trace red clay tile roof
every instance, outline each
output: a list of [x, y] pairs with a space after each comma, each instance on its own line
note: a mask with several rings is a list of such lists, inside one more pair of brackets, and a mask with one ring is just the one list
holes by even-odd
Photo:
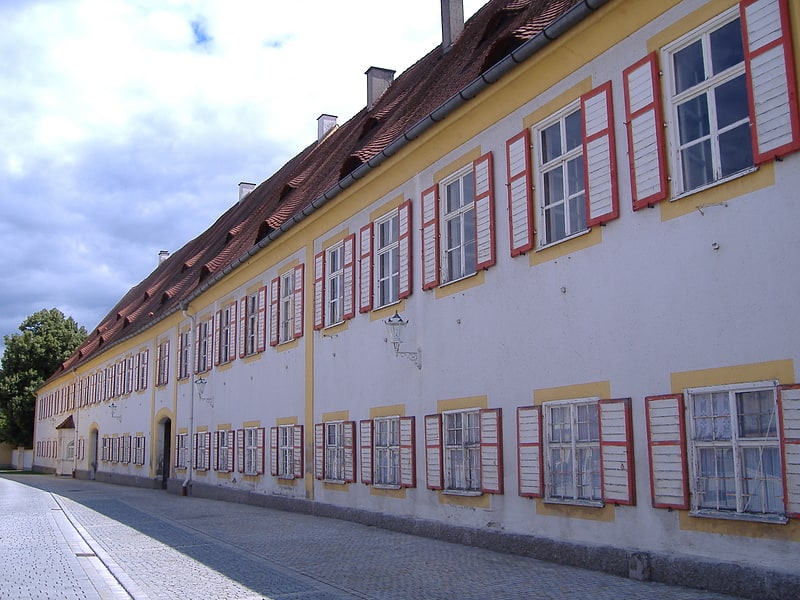
[[143, 281], [133, 288], [121, 299], [54, 376], [81, 364], [96, 354], [178, 310], [181, 303], [211, 278], [243, 256], [265, 237], [311, 204], [357, 168], [377, 155], [391, 143], [458, 93], [496, 63], [577, 4], [581, 0], [491, 0], [466, 23], [464, 31], [445, 54], [438, 46], [394, 80], [371, 110], [364, 108], [347, 122], [334, 130], [320, 143], [314, 142], [223, 214], [211, 227], [167, 258]]

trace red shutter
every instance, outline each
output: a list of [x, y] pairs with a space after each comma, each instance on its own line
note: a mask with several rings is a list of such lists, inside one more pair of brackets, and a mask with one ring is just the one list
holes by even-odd
[[229, 347], [228, 360], [233, 361], [237, 358], [237, 327], [238, 323], [237, 314], [237, 302], [234, 300], [230, 305], [229, 309], [230, 313], [229, 319]]
[[139, 391], [140, 387], [140, 372], [142, 367], [141, 362], [142, 353], [139, 352], [135, 355], [134, 360], [133, 381], [132, 383], [133, 391]]
[[688, 472], [684, 407], [683, 394], [645, 397], [646, 406], [652, 505], [657, 508], [689, 509]]
[[401, 487], [416, 487], [415, 439], [415, 417], [411, 416], [409, 417], [400, 417], [399, 421], [400, 433], [400, 483]]
[[426, 460], [426, 481], [428, 489], [435, 490], [439, 490], [443, 488], [443, 462], [441, 438], [442, 424], [442, 414], [425, 415], [425, 438]]
[[609, 400], [602, 399], [598, 403], [600, 427], [601, 472], [603, 496], [605, 501], [623, 505], [636, 505], [634, 451], [633, 453], [631, 402], [630, 398]]
[[370, 223], [361, 228], [359, 232], [359, 312], [364, 313], [368, 312], [372, 309], [373, 303], [373, 282], [372, 271], [373, 233], [374, 227], [372, 221]]
[[399, 249], [398, 253], [399, 263], [399, 298], [402, 299], [409, 297], [412, 291], [412, 268], [411, 255], [412, 247], [411, 224], [411, 200], [407, 200], [398, 207], [398, 235]]
[[435, 185], [422, 192], [421, 197], [422, 209], [422, 290], [431, 290], [439, 284], [439, 234], [438, 230], [439, 218], [438, 214], [439, 194], [438, 185]]
[[315, 457], [314, 470], [315, 478], [319, 480], [324, 480], [324, 423], [318, 423], [314, 425], [315, 443]]
[[314, 263], [314, 330], [321, 330], [324, 326], [324, 305], [325, 297], [324, 293], [325, 259], [325, 251], [319, 253], [315, 256]]
[[793, 55], [789, 8], [789, 0], [743, 0], [740, 4], [740, 10], [744, 41], [746, 70], [752, 127], [754, 162], [759, 164], [796, 150], [800, 149], [800, 108], [798, 104], [796, 74]]
[[510, 139], [506, 143], [508, 191], [508, 204], [510, 243], [510, 252], [512, 257], [525, 253], [533, 248], [533, 217], [531, 183], [530, 129], [526, 129]]
[[343, 242], [343, 320], [352, 319], [356, 314], [355, 297], [355, 234], [350, 234]]
[[244, 440], [244, 436], [245, 434], [244, 429], [237, 429], [236, 432], [237, 471], [241, 474], [244, 474], [245, 469], [244, 460], [245, 455]]
[[[179, 450], [180, 446], [181, 434], [175, 435], [174, 468], [185, 468], [185, 465], [180, 464], [180, 454]], [[103, 438], [102, 445], [102, 460], [107, 460], [106, 455], [106, 438]]]
[[217, 310], [214, 320], [209, 322], [213, 324], [214, 337], [213, 335], [213, 363], [215, 366], [220, 364], [221, 325], [222, 317], [222, 310]]
[[220, 469], [219, 444], [220, 431], [218, 430], [213, 432], [212, 441], [212, 447], [213, 451], [212, 454], [214, 462], [212, 466], [214, 470], [219, 471]]
[[247, 319], [248, 316], [247, 311], [247, 297], [242, 297], [239, 302], [239, 328], [238, 333], [239, 355], [240, 359], [246, 357], [247, 348], [246, 341]]
[[781, 442], [784, 494], [784, 500], [787, 517], [794, 518], [800, 517], [800, 384], [783, 385], [778, 388], [778, 407]]
[[303, 433], [303, 425], [294, 425], [292, 429], [293, 437], [293, 445], [294, 453], [293, 460], [294, 478], [302, 478], [304, 475], [304, 454], [303, 450], [304, 446]]
[[480, 414], [480, 428], [481, 490], [486, 493], [502, 494], [504, 489], [503, 482], [504, 477], [503, 466], [502, 409], [481, 409]]
[[659, 74], [657, 53], [653, 52], [623, 71], [623, 77], [628, 147], [633, 209], [637, 210], [661, 201], [667, 197], [667, 176], [665, 152], [664, 121], [659, 83]]
[[518, 460], [518, 485], [519, 495], [525, 497], [544, 497], [544, 472], [542, 467], [544, 463], [542, 453], [543, 448], [542, 441], [542, 411], [540, 406], [517, 407], [517, 430], [518, 444], [517, 448]]
[[616, 171], [615, 141], [611, 85], [610, 81], [581, 96], [581, 109], [583, 120], [583, 140], [587, 226], [590, 227], [610, 221], [619, 217], [619, 207]]
[[201, 324], [198, 323], [195, 329], [195, 363], [194, 370], [195, 374], [200, 373], [200, 342], [201, 328]]
[[361, 420], [359, 424], [360, 452], [360, 459], [361, 482], [368, 485], [373, 483], [372, 467], [373, 459], [373, 421], [369, 419], [367, 420]]
[[177, 379], [182, 379], [184, 374], [181, 371], [181, 365], [183, 345], [183, 335], [179, 329], [177, 339], [177, 365], [176, 363], [177, 371]]
[[270, 427], [270, 464], [271, 468], [270, 472], [272, 476], [277, 476], [278, 474], [279, 455], [278, 436], [278, 427]]
[[257, 455], [256, 459], [257, 469], [257, 474], [265, 474], [265, 427], [257, 428]]
[[260, 353], [266, 349], [266, 317], [267, 287], [264, 286], [258, 289], [257, 298], [256, 351]]
[[271, 346], [278, 346], [280, 336], [279, 332], [280, 306], [280, 277], [276, 277], [271, 281], [270, 288], [270, 297], [269, 301], [270, 311], [270, 325], [269, 342]]
[[295, 338], [303, 337], [304, 331], [304, 265], [300, 264], [294, 268], [294, 294], [293, 298], [294, 318], [294, 329], [293, 334]]
[[237, 455], [235, 450], [236, 446], [235, 439], [235, 430], [227, 430], [227, 437], [228, 445], [227, 449], [228, 459], [228, 467], [226, 472], [230, 473], [234, 471], [234, 460]]
[[356, 450], [355, 446], [356, 442], [355, 425], [355, 421], [345, 421], [342, 425], [344, 448], [345, 483], [352, 483], [356, 482]]
[[488, 152], [473, 162], [474, 198], [476, 229], [476, 270], [487, 269], [495, 264], [496, 260], [495, 252], [494, 195], [493, 167], [492, 154]]

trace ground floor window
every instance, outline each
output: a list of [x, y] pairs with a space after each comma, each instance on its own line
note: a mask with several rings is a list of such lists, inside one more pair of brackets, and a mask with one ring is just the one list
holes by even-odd
[[480, 410], [470, 410], [457, 412], [443, 413], [444, 442], [445, 490], [456, 491], [481, 492], [480, 429]]
[[179, 469], [183, 469], [187, 468], [188, 444], [188, 433], [177, 434], [176, 439], [175, 467]]

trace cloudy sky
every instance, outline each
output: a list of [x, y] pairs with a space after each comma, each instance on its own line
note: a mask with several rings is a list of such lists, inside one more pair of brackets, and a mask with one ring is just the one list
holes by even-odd
[[[159, 249], [174, 251], [204, 230], [237, 199], [239, 181], [261, 182], [316, 138], [316, 118], [323, 113], [337, 115], [343, 124], [366, 104], [366, 70], [371, 66], [395, 69], [398, 75], [441, 42], [439, 0], [307, 0], [301, 3], [276, 0], [0, 0], [0, 332], [0, 353], [3, 336], [17, 332], [19, 324], [37, 309], [57, 308], [91, 331], [124, 293], [155, 269]], [[475, 13], [487, 0], [464, 0], [465, 19]]]

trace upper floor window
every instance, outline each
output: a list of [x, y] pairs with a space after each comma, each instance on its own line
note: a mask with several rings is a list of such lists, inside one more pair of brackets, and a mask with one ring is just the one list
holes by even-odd
[[244, 325], [244, 355], [249, 356], [257, 353], [257, 343], [256, 345], [257, 333], [258, 305], [258, 295], [254, 293], [247, 296], [244, 300], [244, 311], [245, 316]]
[[536, 127], [535, 133], [539, 188], [541, 192], [537, 196], [541, 221], [539, 244], [543, 246], [557, 242], [585, 230], [587, 226], [584, 169], [583, 123], [581, 108], [577, 102], [557, 115]]
[[399, 237], [398, 233], [399, 215], [394, 211], [385, 217], [375, 222], [375, 296], [376, 308], [397, 302], [399, 298]]
[[475, 273], [476, 269], [476, 227], [474, 197], [475, 181], [473, 170], [469, 168], [442, 183], [440, 188], [442, 229], [442, 283], [456, 280]]
[[[341, 323], [345, 320], [350, 319], [355, 315], [355, 290], [354, 286], [355, 272], [355, 234], [351, 234], [341, 241], [334, 244], [315, 256], [314, 273], [314, 328], [319, 329]], [[299, 299], [295, 295], [295, 303]]]
[[280, 296], [279, 303], [279, 341], [284, 342], [292, 340], [294, 335], [294, 272], [291, 271], [281, 276]]
[[156, 353], [156, 386], [162, 386], [167, 384], [169, 379], [169, 362], [170, 340], [168, 339], [163, 341], [158, 345]]
[[326, 273], [325, 322], [326, 326], [334, 325], [343, 321], [344, 281], [344, 247], [342, 242], [326, 250]]
[[235, 359], [236, 317], [236, 303], [231, 303], [217, 312], [217, 332], [218, 346], [214, 361], [218, 364], [223, 364]]
[[195, 370], [198, 373], [209, 371], [212, 367], [213, 345], [213, 328], [214, 318], [202, 320], [197, 326], [197, 330]]
[[678, 193], [701, 188], [752, 167], [754, 163], [742, 31], [739, 8], [737, 7], [665, 50], [670, 74], [670, 99], [674, 153], [679, 177], [675, 178]]
[[274, 346], [291, 341], [303, 335], [303, 313], [304, 265], [301, 264], [290, 269], [271, 281], [270, 302], [270, 345]]
[[190, 362], [191, 350], [191, 332], [187, 330], [178, 334], [178, 366], [179, 370], [178, 375], [178, 379], [184, 379], [190, 376], [191, 372]]
[[410, 267], [410, 234], [411, 202], [407, 201], [361, 228], [359, 235], [359, 311], [364, 312], [390, 305], [411, 294]]
[[135, 388], [137, 391], [146, 389], [147, 387], [149, 376], [149, 349], [144, 349], [137, 353], [135, 360]]

